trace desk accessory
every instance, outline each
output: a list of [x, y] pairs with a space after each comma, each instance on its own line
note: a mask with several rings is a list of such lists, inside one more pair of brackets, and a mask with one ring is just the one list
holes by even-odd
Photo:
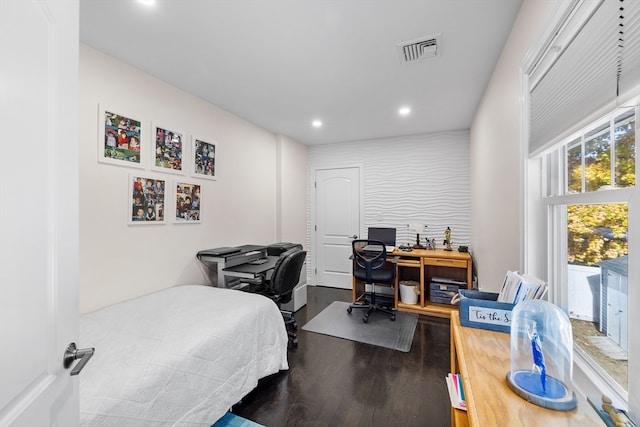
[[501, 332], [509, 333], [511, 323], [512, 311], [514, 307], [514, 303], [499, 302], [498, 299], [499, 294], [474, 290], [459, 289], [459, 312], [461, 325], [464, 326]]
[[573, 357], [571, 324], [567, 315], [559, 308], [553, 304], [543, 300], [524, 300], [513, 307], [510, 334], [511, 369], [506, 376], [508, 385], [517, 395], [530, 402], [545, 408], [560, 411], [568, 411], [577, 407], [577, 398], [571, 384]]
[[420, 234], [426, 226], [427, 225], [417, 224], [412, 224], [411, 227], [414, 231], [416, 234], [416, 242], [413, 246], [413, 249], [425, 249], [425, 246], [421, 245], [420, 242]]
[[469, 250], [468, 246], [459, 246], [458, 249], [459, 252], [468, 253], [469, 251]]
[[444, 239], [443, 243], [445, 247], [444, 250], [448, 251], [452, 251], [451, 231], [450, 227], [447, 227], [444, 233]]

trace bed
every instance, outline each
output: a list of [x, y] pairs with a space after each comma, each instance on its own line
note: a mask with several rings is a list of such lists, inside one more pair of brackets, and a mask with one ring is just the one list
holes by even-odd
[[272, 301], [260, 295], [199, 285], [186, 285], [169, 288], [80, 316], [80, 341], [95, 348], [95, 354], [80, 375], [80, 421], [83, 426], [210, 426], [258, 384], [260, 378], [288, 369], [287, 354], [288, 337], [280, 311]]

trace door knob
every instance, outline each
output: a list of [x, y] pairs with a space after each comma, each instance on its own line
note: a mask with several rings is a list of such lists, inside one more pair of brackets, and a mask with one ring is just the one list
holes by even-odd
[[353, 239], [357, 239], [358, 237], [357, 233], [356, 235], [355, 233], [354, 235], [350, 237]]
[[63, 365], [65, 369], [68, 369], [72, 364], [74, 360], [80, 360], [72, 370], [70, 374], [71, 376], [78, 375], [93, 355], [95, 350], [94, 348], [77, 349], [76, 344], [73, 342], [68, 345], [68, 346], [64, 354]]

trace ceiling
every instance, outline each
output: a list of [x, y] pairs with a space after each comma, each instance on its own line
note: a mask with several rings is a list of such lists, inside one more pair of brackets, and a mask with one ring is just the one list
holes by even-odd
[[[82, 42], [275, 133], [283, 134], [308, 145], [410, 135], [468, 128], [523, 0], [157, 0], [154, 6], [146, 6], [137, 0], [80, 0], [80, 38]], [[398, 44], [426, 37], [439, 36], [438, 56], [406, 64], [401, 63]], [[402, 105], [412, 108], [408, 116], [399, 116], [398, 110]], [[316, 118], [324, 124], [318, 128], [310, 126]]]

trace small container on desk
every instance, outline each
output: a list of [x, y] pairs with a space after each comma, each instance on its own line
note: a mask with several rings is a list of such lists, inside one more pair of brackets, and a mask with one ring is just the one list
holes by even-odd
[[471, 327], [490, 330], [494, 331], [510, 333], [512, 315], [512, 311], [514, 304], [497, 301], [499, 293], [493, 293], [471, 290], [462, 290], [461, 288], [460, 292], [459, 312], [461, 325]]

